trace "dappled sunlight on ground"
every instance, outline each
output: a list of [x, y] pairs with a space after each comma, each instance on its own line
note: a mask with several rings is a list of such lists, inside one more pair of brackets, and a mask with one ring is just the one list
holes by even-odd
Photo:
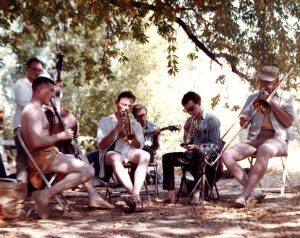
[[[293, 192], [282, 194], [266, 191], [266, 198], [259, 204], [252, 208], [246, 208], [238, 209], [234, 207], [233, 201], [241, 191], [241, 186], [233, 179], [222, 179], [217, 183], [220, 194], [220, 200], [216, 202], [211, 202], [198, 206], [183, 205], [184, 197], [180, 198], [179, 204], [165, 204], [155, 203], [153, 197], [150, 205], [145, 202], [145, 208], [143, 212], [135, 213], [130, 213], [123, 210], [125, 203], [115, 196], [112, 201], [119, 207], [114, 210], [91, 210], [87, 208], [88, 199], [86, 193], [70, 191], [65, 194], [73, 209], [70, 214], [65, 214], [54, 202], [51, 207], [49, 220], [38, 220], [34, 212], [26, 221], [0, 221], [0, 237], [7, 237], [100, 237], [152, 237], [156, 238], [165, 237], [268, 237], [300, 237], [300, 172], [296, 170], [294, 165], [298, 164], [297, 157], [289, 157], [288, 166], [294, 168], [289, 171]], [[274, 167], [270, 162], [268, 172], [262, 180], [262, 189], [281, 185], [282, 177], [282, 166], [276, 167], [281, 160], [277, 160]], [[104, 196], [105, 189], [100, 190], [100, 193]], [[160, 196], [164, 195], [160, 186]], [[180, 181], [180, 175], [175, 181]], [[151, 190], [154, 186], [149, 186]], [[146, 197], [142, 198], [146, 201]]]

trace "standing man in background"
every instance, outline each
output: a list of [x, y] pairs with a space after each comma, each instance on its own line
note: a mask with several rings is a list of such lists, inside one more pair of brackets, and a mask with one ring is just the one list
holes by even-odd
[[26, 78], [20, 79], [17, 81], [14, 87], [14, 93], [16, 105], [15, 113], [13, 119], [13, 128], [14, 138], [16, 146], [17, 152], [17, 156], [16, 160], [17, 166], [17, 180], [27, 184], [27, 163], [22, 158], [22, 148], [17, 139], [17, 131], [21, 125], [21, 114], [24, 107], [30, 102], [32, 95], [32, 82], [41, 74], [44, 69], [45, 65], [40, 59], [36, 57], [32, 57], [27, 61], [26, 66]]

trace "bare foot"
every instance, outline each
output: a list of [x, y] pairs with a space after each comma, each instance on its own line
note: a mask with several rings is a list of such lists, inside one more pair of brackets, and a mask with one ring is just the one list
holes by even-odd
[[190, 201], [190, 205], [200, 205], [201, 204], [198, 196], [193, 196]]
[[157, 199], [154, 201], [161, 203], [175, 203], [175, 193], [168, 193], [164, 196], [165, 197], [161, 199]]
[[108, 209], [114, 209], [115, 207], [111, 204], [105, 201], [102, 197], [98, 196], [92, 199], [90, 199], [89, 203], [89, 207], [95, 208]]
[[243, 197], [238, 197], [234, 202], [236, 208], [243, 208], [247, 206], [246, 199]]
[[42, 198], [42, 191], [40, 190], [36, 191], [35, 190], [32, 194], [32, 199], [34, 200], [35, 204], [35, 208], [37, 213], [39, 217], [43, 219], [47, 219], [48, 217], [47, 209], [48, 207], [48, 202], [44, 201]]

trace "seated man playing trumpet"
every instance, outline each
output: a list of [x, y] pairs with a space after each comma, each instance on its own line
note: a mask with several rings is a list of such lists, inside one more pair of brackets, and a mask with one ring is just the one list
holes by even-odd
[[[105, 166], [110, 166], [118, 179], [126, 189], [130, 196], [123, 199], [132, 210], [142, 210], [142, 203], [139, 194], [147, 172], [150, 158], [150, 154], [142, 149], [144, 145], [144, 137], [142, 127], [135, 119], [131, 119], [129, 116], [136, 98], [130, 91], [123, 91], [118, 97], [115, 103], [116, 107], [116, 110], [115, 114], [101, 118], [99, 124], [97, 134], [97, 141], [100, 152], [100, 177], [104, 177], [106, 174]], [[133, 184], [127, 171], [123, 166], [123, 162], [129, 162], [137, 166], [134, 175], [134, 182]]]
[[[162, 162], [163, 164], [163, 189], [168, 191], [162, 200], [158, 200], [158, 202], [173, 203], [175, 202], [175, 195], [174, 166], [180, 166], [192, 163], [190, 170], [196, 182], [200, 179], [202, 168], [204, 165], [204, 159], [205, 155], [202, 150], [203, 148], [207, 147], [207, 148], [217, 144], [216, 149], [219, 149], [220, 135], [220, 122], [218, 118], [212, 114], [206, 112], [201, 104], [201, 96], [194, 92], [190, 91], [182, 97], [182, 104], [184, 108], [184, 111], [190, 114], [184, 126], [184, 143], [181, 145], [187, 150], [184, 152], [175, 152], [164, 154]], [[200, 204], [199, 198], [200, 194], [199, 188], [196, 188], [193, 193], [189, 204], [195, 205]], [[212, 182], [215, 178], [215, 168], [213, 168], [211, 176], [207, 181]]]
[[[290, 137], [289, 129], [292, 125], [295, 117], [293, 106], [293, 98], [286, 92], [278, 90], [279, 80], [279, 69], [273, 66], [265, 66], [261, 72], [257, 76], [260, 81], [260, 91], [254, 94], [250, 95], [245, 104], [240, 115], [240, 126], [244, 128], [249, 127], [248, 136], [247, 140], [226, 149], [221, 157], [227, 168], [244, 188], [243, 192], [240, 195], [235, 201], [236, 207], [241, 207], [252, 206], [263, 199], [264, 195], [254, 189], [265, 173], [268, 165], [269, 158], [279, 156], [283, 156], [287, 155], [288, 145], [288, 141]], [[249, 178], [241, 167], [237, 162], [246, 158], [256, 154], [256, 161], [250, 172]]]

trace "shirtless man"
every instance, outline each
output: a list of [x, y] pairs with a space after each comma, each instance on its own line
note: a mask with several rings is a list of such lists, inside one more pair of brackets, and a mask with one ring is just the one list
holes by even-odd
[[[84, 183], [84, 184], [88, 191], [90, 197], [89, 206], [105, 208], [115, 208], [112, 205], [104, 201], [98, 193], [96, 192], [91, 183], [91, 179], [94, 175], [94, 171], [93, 167], [83, 161], [77, 159], [72, 155], [60, 153], [54, 145], [57, 141], [72, 139], [73, 137], [73, 132], [70, 128], [57, 134], [49, 135], [49, 124], [43, 110], [43, 105], [48, 105], [50, 101], [55, 95], [55, 83], [50, 77], [44, 76], [39, 76], [32, 84], [33, 93], [31, 101], [23, 110], [21, 118], [21, 134], [27, 144], [30, 151], [43, 172], [54, 172], [61, 173], [66, 175], [63, 180], [59, 181], [50, 188], [33, 192], [32, 196], [35, 203], [38, 215], [42, 218], [47, 218], [47, 207], [49, 203], [55, 196], [63, 191], [77, 186]], [[31, 163], [29, 161], [29, 168], [34, 169]]]

